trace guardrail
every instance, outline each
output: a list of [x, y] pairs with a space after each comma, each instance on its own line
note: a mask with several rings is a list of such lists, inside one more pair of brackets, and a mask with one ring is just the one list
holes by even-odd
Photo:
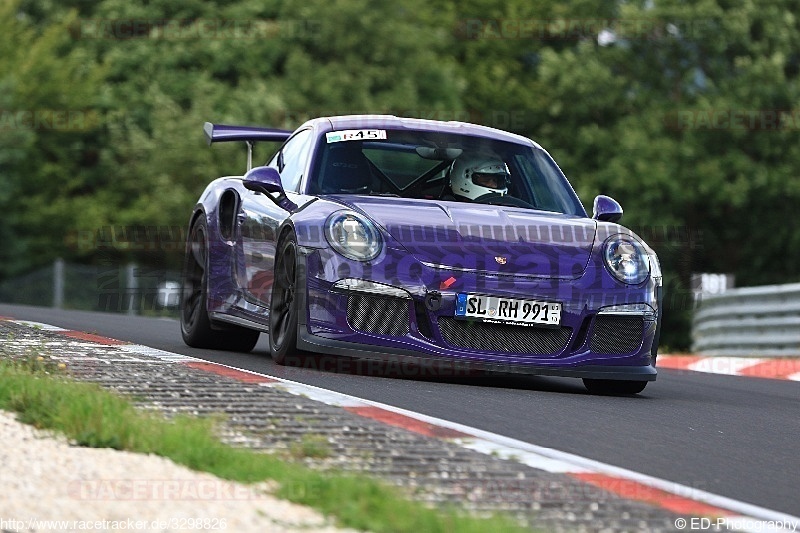
[[57, 258], [53, 264], [17, 278], [0, 281], [0, 302], [5, 303], [63, 308], [109, 312], [120, 312], [130, 314], [175, 315], [180, 293], [180, 273], [157, 267], [138, 266], [134, 263], [118, 264], [109, 261], [105, 264], [91, 265], [72, 264]]
[[710, 356], [800, 356], [800, 283], [732, 289], [721, 294], [703, 297], [694, 315], [692, 327], [693, 353]]

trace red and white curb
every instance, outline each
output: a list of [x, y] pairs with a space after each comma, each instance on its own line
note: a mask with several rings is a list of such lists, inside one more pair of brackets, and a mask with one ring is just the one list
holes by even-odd
[[664, 368], [718, 374], [800, 381], [800, 358], [766, 358], [744, 357], [708, 357], [688, 355], [659, 355], [658, 360], [659, 370]]
[[[712, 524], [724, 523], [726, 529], [735, 531], [772, 532], [797, 531], [800, 526], [800, 518], [633, 471], [554, 449], [544, 447], [464, 425], [381, 403], [281, 378], [148, 347], [34, 322], [16, 320], [6, 317], [1, 318], [15, 323], [58, 333], [93, 346], [100, 344], [120, 350], [120, 360], [131, 361], [143, 356], [166, 363], [180, 363], [195, 369], [211, 372], [247, 383], [276, 388], [330, 405], [340, 407], [354, 414], [430, 437], [439, 438], [472, 450], [503, 459], [514, 461], [549, 472], [567, 475], [615, 494], [626, 499], [640, 501], [683, 515], [699, 518], [712, 517]], [[757, 366], [762, 360], [749, 365], [742, 362], [735, 365], [737, 373]], [[688, 363], [687, 356], [666, 356], [666, 361]], [[693, 358], [691, 365], [702, 365], [703, 358]], [[676, 523], [680, 529], [690, 527], [691, 523], [684, 522], [683, 527]]]

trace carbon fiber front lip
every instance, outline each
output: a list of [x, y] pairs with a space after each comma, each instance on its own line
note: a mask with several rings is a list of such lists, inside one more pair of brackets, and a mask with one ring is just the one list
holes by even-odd
[[656, 381], [657, 371], [652, 365], [642, 366], [627, 366], [585, 365], [578, 367], [546, 367], [534, 365], [528, 365], [466, 361], [451, 357], [423, 356], [414, 351], [397, 348], [391, 348], [354, 343], [324, 338], [309, 333], [305, 330], [301, 330], [298, 335], [298, 348], [312, 352], [371, 360], [423, 365], [443, 365], [451, 369], [468, 371], [473, 370], [501, 373], [523, 374], [548, 376], [599, 379], [645, 381]]

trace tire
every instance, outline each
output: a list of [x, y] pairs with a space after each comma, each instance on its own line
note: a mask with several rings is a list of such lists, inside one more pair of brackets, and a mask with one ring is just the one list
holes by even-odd
[[645, 388], [648, 382], [644, 381], [611, 380], [597, 379], [592, 379], [584, 378], [583, 382], [588, 391], [594, 394], [607, 395], [631, 395], [641, 393]]
[[297, 247], [295, 234], [290, 231], [283, 235], [278, 243], [270, 304], [269, 325], [270, 353], [274, 362], [279, 365], [285, 365], [288, 354], [297, 352], [298, 302], [296, 297], [297, 285]]
[[208, 234], [205, 219], [201, 216], [192, 225], [189, 232], [184, 262], [180, 317], [181, 331], [184, 342], [189, 346], [197, 348], [250, 352], [258, 342], [259, 332], [234, 326], [223, 330], [213, 330], [207, 310]]

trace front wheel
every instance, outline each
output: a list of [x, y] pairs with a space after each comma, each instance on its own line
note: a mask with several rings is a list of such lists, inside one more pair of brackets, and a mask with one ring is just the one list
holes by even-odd
[[627, 395], [638, 394], [644, 390], [648, 382], [643, 381], [611, 380], [583, 378], [583, 382], [588, 391], [594, 394], [609, 395]]
[[296, 238], [293, 233], [289, 232], [282, 237], [277, 248], [276, 259], [271, 297], [269, 320], [270, 354], [274, 362], [279, 365], [286, 365], [286, 356], [291, 352], [297, 352], [298, 303], [296, 298], [297, 292], [297, 249]]

